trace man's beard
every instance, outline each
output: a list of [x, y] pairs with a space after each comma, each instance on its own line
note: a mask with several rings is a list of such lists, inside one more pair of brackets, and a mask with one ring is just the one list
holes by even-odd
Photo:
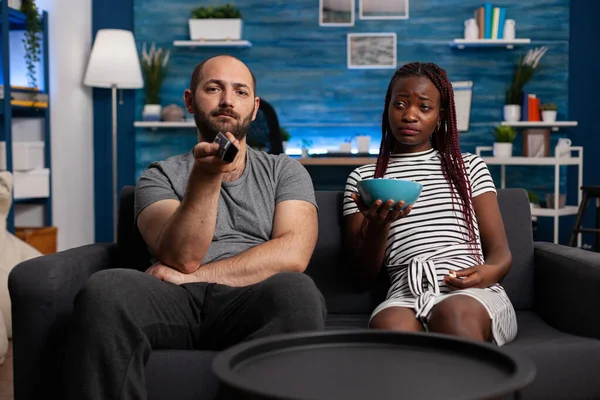
[[[243, 139], [246, 135], [249, 129], [252, 119], [253, 112], [244, 118], [242, 119], [240, 115], [231, 109], [225, 108], [217, 108], [211, 111], [208, 115], [196, 107], [194, 114], [195, 123], [202, 137], [206, 140], [212, 142], [218, 133], [220, 132], [224, 134], [228, 132], [232, 133], [237, 140]], [[228, 115], [235, 119], [235, 123], [232, 119], [219, 120], [219, 115]]]

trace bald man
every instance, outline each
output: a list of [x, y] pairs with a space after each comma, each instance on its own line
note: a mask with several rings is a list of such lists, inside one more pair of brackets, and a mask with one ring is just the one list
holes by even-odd
[[[304, 272], [312, 255], [317, 239], [317, 209], [312, 182], [306, 170], [296, 161], [285, 155], [269, 155], [246, 146], [246, 134], [259, 106], [254, 75], [244, 63], [234, 57], [218, 56], [209, 59], [196, 66], [184, 98], [187, 109], [194, 117], [198, 133], [198, 143], [187, 153], [152, 163], [138, 181], [135, 196], [135, 221], [155, 263], [145, 272], [128, 269], [111, 269], [94, 274], [76, 297], [66, 360], [66, 399], [146, 399], [144, 367], [153, 349], [201, 349], [220, 350], [243, 341], [286, 332], [323, 330], [326, 313], [324, 300], [314, 283]], [[224, 162], [218, 156], [219, 145], [212, 142], [220, 131], [239, 149], [232, 162]]]

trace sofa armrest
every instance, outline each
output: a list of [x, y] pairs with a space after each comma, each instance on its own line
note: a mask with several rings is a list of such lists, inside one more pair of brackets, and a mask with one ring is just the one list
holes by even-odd
[[14, 388], [15, 397], [21, 400], [39, 398], [49, 396], [61, 386], [60, 367], [60, 350], [66, 340], [65, 335], [68, 321], [72, 310], [74, 297], [92, 274], [101, 270], [117, 266], [117, 249], [115, 244], [91, 244], [31, 259], [16, 265], [9, 274], [8, 287], [11, 299], [13, 335]]
[[534, 247], [534, 288], [535, 310], [545, 321], [555, 328], [572, 334], [600, 339], [600, 320], [595, 317], [600, 307], [600, 254], [576, 248], [550, 243], [535, 242]]

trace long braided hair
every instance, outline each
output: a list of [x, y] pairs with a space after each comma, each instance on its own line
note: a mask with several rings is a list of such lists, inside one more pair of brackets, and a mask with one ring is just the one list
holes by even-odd
[[399, 78], [419, 76], [425, 76], [434, 84], [440, 94], [440, 122], [431, 136], [432, 147], [440, 153], [443, 175], [450, 184], [453, 210], [458, 204], [467, 223], [468, 241], [472, 244], [476, 243], [475, 225], [471, 200], [471, 188], [466, 169], [460, 149], [453, 90], [445, 70], [433, 63], [423, 63], [415, 62], [404, 65], [397, 70], [391, 80], [386, 93], [385, 102], [382, 119], [382, 137], [379, 154], [376, 165], [375, 178], [381, 178], [385, 175], [389, 162], [391, 153], [395, 140], [389, 122], [389, 107], [394, 84]]

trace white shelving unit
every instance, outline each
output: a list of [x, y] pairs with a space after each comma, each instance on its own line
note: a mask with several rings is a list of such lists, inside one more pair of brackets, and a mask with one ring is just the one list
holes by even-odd
[[186, 120], [182, 121], [134, 121], [134, 127], [141, 128], [159, 129], [160, 128], [195, 128], [196, 126], [194, 120]]
[[578, 121], [556, 121], [552, 122], [540, 121], [519, 121], [515, 122], [503, 121], [502, 120], [501, 125], [506, 126], [511, 126], [517, 128], [549, 128], [556, 132], [560, 128], [575, 127], [578, 125]]
[[451, 47], [455, 47], [459, 49], [463, 49], [467, 47], [505, 47], [508, 49], [513, 49], [515, 45], [519, 45], [530, 44], [531, 39], [527, 38], [520, 39], [454, 39], [450, 44]]
[[252, 47], [252, 43], [247, 40], [209, 40], [203, 41], [181, 40], [177, 40], [173, 42], [173, 46], [180, 47]]
[[[506, 166], [554, 166], [554, 208], [550, 209], [546, 208], [531, 208], [532, 216], [541, 217], [552, 217], [554, 220], [554, 243], [558, 243], [559, 223], [559, 217], [564, 216], [577, 214], [579, 205], [581, 202], [581, 191], [578, 190], [578, 194], [577, 205], [568, 205], [559, 209], [559, 198], [560, 166], [578, 166], [578, 189], [583, 185], [583, 147], [577, 146], [571, 146], [569, 156], [565, 157], [493, 157], [480, 155], [483, 152], [489, 152], [493, 151], [493, 147], [489, 146], [478, 146], [475, 153], [481, 157], [487, 165], [497, 165], [501, 166], [501, 188], [506, 188]], [[581, 247], [581, 234], [578, 234], [578, 246]]]

